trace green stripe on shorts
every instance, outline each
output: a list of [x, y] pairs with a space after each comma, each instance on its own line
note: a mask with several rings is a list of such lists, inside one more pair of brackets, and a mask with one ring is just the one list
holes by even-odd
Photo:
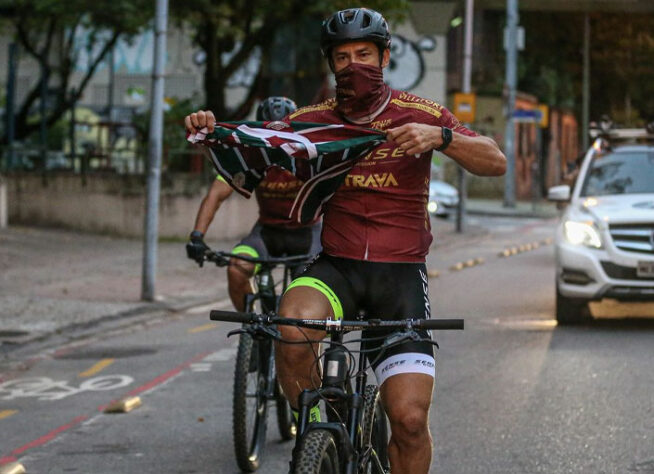
[[303, 276], [296, 279], [287, 287], [286, 292], [292, 288], [302, 286], [314, 288], [326, 296], [330, 303], [336, 320], [340, 320], [343, 319], [343, 309], [340, 301], [336, 295], [331, 289], [331, 288], [316, 278]]
[[227, 182], [223, 176], [219, 174], [217, 174], [216, 179], [216, 180], [221, 181], [225, 183], [227, 183]]
[[[254, 258], [259, 258], [259, 254], [253, 247], [246, 245], [238, 245], [233, 248], [231, 253], [236, 254], [242, 254], [247, 255]], [[258, 273], [262, 265], [258, 263], [255, 265], [254, 274]]]

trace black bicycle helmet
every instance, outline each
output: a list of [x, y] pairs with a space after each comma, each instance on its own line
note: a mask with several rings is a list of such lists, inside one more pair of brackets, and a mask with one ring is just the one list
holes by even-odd
[[297, 109], [295, 102], [288, 98], [280, 96], [271, 96], [262, 101], [257, 108], [256, 116], [256, 120], [261, 121], [275, 121], [280, 120]]
[[321, 33], [321, 51], [325, 57], [330, 58], [330, 51], [333, 46], [347, 42], [354, 41], [372, 41], [378, 46], [381, 52], [390, 47], [391, 41], [391, 36], [387, 22], [381, 14], [376, 11], [365, 8], [353, 8], [336, 12], [323, 22]]

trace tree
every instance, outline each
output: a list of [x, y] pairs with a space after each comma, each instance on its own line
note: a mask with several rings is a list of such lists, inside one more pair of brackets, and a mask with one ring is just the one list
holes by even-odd
[[[177, 1], [170, 12], [181, 22], [190, 24], [194, 32], [194, 40], [206, 55], [204, 81], [206, 107], [214, 112], [216, 116], [228, 119], [240, 119], [246, 115], [261, 92], [261, 87], [274, 36], [284, 26], [307, 17], [314, 17], [318, 27], [320, 19], [331, 12], [351, 6], [351, 2], [340, 0], [280, 0], [273, 2], [265, 0], [197, 0], [191, 5], [183, 5]], [[261, 53], [261, 59], [258, 70], [246, 96], [237, 107], [228, 110], [226, 103], [226, 86], [229, 79], [248, 59], [257, 48]], [[371, 0], [360, 4], [384, 13], [387, 19], [400, 19], [408, 9], [408, 0]], [[316, 54], [319, 54], [318, 44], [315, 44]]]
[[[49, 127], [59, 120], [82, 95], [86, 87], [107, 54], [121, 37], [129, 37], [141, 31], [153, 17], [152, 1], [144, 0], [68, 0], [64, 1], [50, 0], [0, 0], [0, 14], [3, 19], [2, 25], [12, 33], [22, 52], [39, 64], [41, 73], [39, 81], [32, 86], [22, 103], [18, 105], [15, 120], [15, 137], [20, 140], [37, 130], [39, 125], [32, 115], [34, 106], [40, 98], [43, 80], [51, 93], [49, 98], [52, 102], [48, 108], [46, 122]], [[71, 93], [72, 77], [82, 47], [89, 55], [88, 67]], [[86, 31], [86, 44], [79, 44], [78, 32]], [[6, 144], [6, 136], [2, 141]]]
[[[639, 15], [623, 13], [592, 13], [591, 21], [591, 118], [597, 118], [605, 114], [612, 116], [616, 122], [626, 125], [641, 125], [643, 120], [654, 120], [654, 15]], [[540, 100], [551, 105], [573, 108], [581, 115], [583, 22], [584, 14], [534, 12], [521, 13], [521, 23], [525, 27], [527, 42], [525, 51], [520, 54], [520, 89], [538, 96]]]

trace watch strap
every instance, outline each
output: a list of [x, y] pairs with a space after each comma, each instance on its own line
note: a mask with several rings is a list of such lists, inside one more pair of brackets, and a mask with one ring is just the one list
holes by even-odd
[[448, 147], [451, 142], [453, 137], [453, 133], [451, 129], [447, 127], [443, 127], [441, 128], [443, 143], [437, 149], [436, 147], [436, 151], [443, 151]]

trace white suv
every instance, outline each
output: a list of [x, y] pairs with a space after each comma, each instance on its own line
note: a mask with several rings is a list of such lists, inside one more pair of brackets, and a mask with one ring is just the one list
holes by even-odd
[[588, 301], [609, 298], [625, 301], [647, 300], [654, 301], [654, 134], [654, 130], [623, 129], [606, 131], [600, 134], [584, 157], [573, 191], [567, 184], [550, 188], [548, 195], [549, 200], [570, 203], [563, 214], [556, 235], [556, 316], [559, 324], [575, 324], [589, 319]]

